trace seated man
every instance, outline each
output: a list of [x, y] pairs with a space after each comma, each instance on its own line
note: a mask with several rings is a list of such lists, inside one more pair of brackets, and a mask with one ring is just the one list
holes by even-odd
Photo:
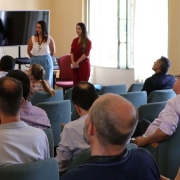
[[29, 78], [27, 74], [20, 70], [15, 70], [10, 72], [5, 76], [11, 77], [18, 80], [22, 83], [23, 92], [23, 96], [24, 100], [25, 100], [20, 109], [20, 119], [29, 125], [35, 127], [43, 129], [51, 127], [49, 118], [44, 110], [38, 107], [32, 105], [31, 102], [27, 101], [28, 96], [30, 92], [30, 82]]
[[155, 61], [153, 66], [152, 69], [153, 70], [155, 71], [155, 74], [145, 80], [144, 85], [142, 89], [142, 91], [146, 91], [147, 93], [147, 97], [152, 91], [157, 90], [168, 89], [172, 89], [173, 86], [175, 82], [175, 78], [171, 75], [167, 74], [167, 73], [169, 69], [171, 64], [170, 60], [165, 57], [162, 56], [161, 58]]
[[90, 108], [93, 103], [98, 97], [97, 93], [94, 87], [91, 83], [81, 81], [83, 82], [80, 82], [73, 88], [72, 93], [72, 101], [80, 117], [80, 118], [65, 125], [61, 134], [60, 138], [61, 140], [56, 150], [57, 154], [56, 159], [59, 165], [59, 170], [61, 174], [67, 170], [74, 156], [80, 152], [84, 150], [86, 150], [90, 148], [90, 147], [86, 142], [83, 137], [85, 119], [87, 118], [88, 112]]
[[0, 166], [6, 165], [26, 163], [44, 159], [49, 157], [49, 146], [47, 137], [45, 133], [40, 129], [32, 127], [28, 125], [24, 122], [20, 120], [20, 107], [23, 102], [22, 93], [23, 93], [22, 86], [20, 82], [12, 78], [8, 77], [2, 77], [0, 80], [0, 118], [1, 122], [0, 129], [0, 154], [1, 152], [0, 161]]
[[99, 97], [93, 104], [89, 111], [88, 117], [85, 122], [85, 127], [84, 136], [86, 141], [90, 143], [91, 151], [91, 157], [89, 158], [81, 165], [76, 169], [64, 174], [61, 179], [64, 180], [89, 180], [110, 179], [139, 180], [143, 179], [150, 180], [155, 180], [160, 179], [159, 171], [151, 155], [144, 149], [140, 148], [136, 148], [129, 150], [126, 149], [126, 144], [128, 140], [131, 136], [137, 123], [137, 112], [134, 106], [127, 100], [120, 96], [113, 94], [106, 94]]
[[15, 59], [13, 57], [6, 55], [2, 57], [0, 61], [0, 77], [1, 77], [5, 76], [8, 72], [13, 71], [15, 67]]
[[174, 92], [178, 95], [177, 96], [168, 100], [165, 107], [160, 113], [157, 119], [156, 119], [151, 123], [143, 136], [135, 139], [135, 144], [136, 142], [137, 146], [144, 146], [151, 143], [157, 143], [164, 140], [174, 133], [176, 130], [180, 117], [180, 78], [179, 80], [180, 75], [180, 73], [177, 77], [177, 79], [173, 87]]

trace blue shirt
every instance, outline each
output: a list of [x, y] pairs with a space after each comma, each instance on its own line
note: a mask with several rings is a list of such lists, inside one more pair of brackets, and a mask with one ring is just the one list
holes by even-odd
[[147, 93], [148, 96], [152, 91], [157, 90], [168, 89], [172, 89], [175, 82], [175, 80], [174, 76], [168, 74], [162, 73], [155, 73], [155, 74], [145, 80], [144, 85], [142, 89], [142, 91], [146, 91]]

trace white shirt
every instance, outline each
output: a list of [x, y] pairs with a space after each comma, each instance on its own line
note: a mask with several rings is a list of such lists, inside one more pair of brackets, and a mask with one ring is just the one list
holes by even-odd
[[90, 147], [86, 142], [84, 139], [83, 135], [84, 133], [85, 119], [86, 119], [88, 115], [85, 115], [74, 121], [70, 122], [64, 126], [63, 130], [60, 136], [61, 140], [61, 141], [58, 145], [57, 149], [56, 150], [57, 154], [56, 159], [58, 163], [60, 172], [67, 170], [71, 162], [75, 155], [79, 153], [84, 150], [90, 149]]
[[4, 71], [0, 71], [0, 78], [6, 76], [6, 74], [9, 72]]
[[6, 165], [17, 164], [26, 163], [45, 159], [50, 157], [49, 150], [49, 145], [47, 137], [43, 130], [29, 126], [25, 122], [21, 121], [17, 122], [16, 122], [4, 124], [0, 125], [0, 166]]
[[147, 137], [148, 136], [154, 133], [158, 128], [166, 134], [168, 135], [172, 135], [176, 130], [180, 117], [180, 95], [176, 95], [178, 96], [172, 98], [168, 100], [165, 107], [160, 113], [157, 119], [156, 119], [152, 122], [143, 136]]
[[43, 42], [40, 46], [37, 41], [36, 43], [35, 40], [35, 36], [32, 36], [32, 42], [33, 46], [31, 52], [32, 55], [35, 56], [39, 56], [46, 55], [50, 54], [50, 50], [49, 46], [50, 42], [50, 36], [48, 36], [47, 41], [48, 42]]

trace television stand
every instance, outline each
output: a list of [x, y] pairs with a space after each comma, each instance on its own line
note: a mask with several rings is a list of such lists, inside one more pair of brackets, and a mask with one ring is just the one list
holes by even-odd
[[30, 63], [30, 58], [26, 57], [23, 57], [19, 58], [15, 58], [16, 62], [17, 65], [18, 63], [18, 68], [21, 69], [21, 65], [31, 64]]
[[21, 46], [18, 46], [18, 58], [15, 58], [16, 62], [17, 65], [18, 63], [18, 68], [21, 69], [21, 65], [31, 64], [30, 63], [30, 58], [28, 57], [21, 57]]

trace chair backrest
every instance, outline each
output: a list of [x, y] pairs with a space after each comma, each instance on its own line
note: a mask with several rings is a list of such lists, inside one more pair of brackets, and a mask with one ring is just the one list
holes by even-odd
[[50, 157], [54, 157], [54, 143], [52, 129], [50, 128], [45, 128], [47, 129], [43, 129], [43, 130], [45, 133], [48, 139], [49, 145], [49, 147]]
[[85, 160], [91, 156], [91, 152], [90, 149], [88, 150], [86, 150], [79, 153], [74, 157], [69, 167], [68, 166], [68, 171], [72, 170], [76, 168], [80, 165], [84, 163]]
[[160, 174], [171, 179], [175, 179], [175, 177], [177, 173], [180, 166], [180, 145], [179, 141], [180, 137], [180, 124], [179, 122], [175, 133], [167, 139], [158, 143], [156, 143], [150, 144], [144, 147], [146, 149], [150, 152], [156, 162], [158, 167], [160, 171]]
[[166, 140], [159, 143], [158, 149], [157, 164], [159, 168], [161, 174], [171, 179], [174, 179], [177, 173], [180, 166], [180, 142], [179, 144], [180, 136], [180, 123], [178, 123], [178, 126], [175, 133]]
[[171, 98], [176, 96], [175, 91], [174, 93], [173, 89], [167, 89], [163, 90], [155, 90], [151, 92], [148, 96], [147, 103], [157, 102], [166, 101]]
[[[81, 152], [75, 156], [70, 165], [68, 168], [68, 171], [72, 170], [76, 168], [80, 165], [84, 163], [85, 160], [91, 156], [91, 150], [89, 149], [90, 150], [86, 150]], [[128, 150], [132, 149], [137, 148], [137, 145], [136, 145], [132, 143], [128, 144], [126, 146]]]
[[0, 179], [3, 180], [13, 180], [11, 179], [18, 180], [51, 180], [49, 179], [55, 180], [59, 180], [59, 172], [57, 162], [54, 158], [50, 158], [44, 160], [38, 161], [22, 164], [17, 164], [8, 166], [4, 166], [0, 167]]
[[73, 76], [72, 71], [71, 67], [70, 69], [71, 61], [71, 55], [69, 54], [65, 55], [64, 55], [60, 57], [57, 61], [59, 66], [60, 71], [59, 78], [60, 81], [68, 81], [66, 80], [72, 81]]
[[128, 90], [127, 92], [141, 91], [143, 87], [144, 83], [135, 83], [131, 84], [131, 85]]
[[158, 102], [150, 103], [143, 105], [142, 105], [138, 108], [139, 116], [139, 120], [146, 119], [150, 121], [151, 122], [152, 122], [156, 119], [154, 118], [157, 118], [160, 112], [165, 108], [166, 102], [167, 101], [161, 101], [163, 102]]
[[58, 101], [63, 100], [63, 90], [61, 89], [57, 89], [59, 90], [55, 90], [55, 94], [56, 92], [55, 96], [50, 96], [47, 92], [43, 91], [39, 91], [35, 93], [32, 97], [30, 101], [31, 101], [32, 105], [37, 105], [38, 103], [47, 102]]
[[70, 100], [71, 104], [71, 112], [73, 112], [75, 108], [73, 103], [72, 100], [72, 89], [74, 88], [70, 88], [65, 92], [64, 96], [64, 100]]
[[147, 95], [146, 91], [135, 91], [137, 92], [132, 92], [121, 94], [119, 95], [127, 99], [128, 100], [137, 108], [142, 105], [147, 104]]
[[77, 120], [79, 117], [80, 119], [80, 117], [76, 109], [74, 109], [71, 115], [71, 121]]
[[53, 134], [54, 142], [54, 146], [58, 146], [59, 141], [60, 142], [61, 124], [65, 124], [71, 121], [71, 113], [70, 104], [70, 100], [61, 100], [63, 101], [46, 102], [37, 104], [37, 106], [43, 109], [47, 114], [50, 121], [51, 127]]
[[118, 94], [118, 95], [122, 93], [126, 93], [126, 85], [124, 84], [116, 84], [118, 85], [113, 85], [103, 86], [98, 93], [98, 95], [106, 94], [107, 93], [111, 93]]

